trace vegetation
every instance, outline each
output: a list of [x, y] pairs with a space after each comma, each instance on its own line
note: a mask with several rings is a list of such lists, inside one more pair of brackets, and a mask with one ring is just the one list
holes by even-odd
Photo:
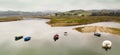
[[84, 27], [81, 27], [75, 28], [77, 31], [85, 33], [92, 32], [96, 32], [98, 30], [101, 32], [103, 32], [115, 34], [120, 35], [120, 28], [114, 28], [108, 27], [96, 26], [88, 26]]
[[22, 17], [3, 17], [5, 18], [0, 18], [0, 22], [14, 21], [21, 20], [22, 20]]
[[116, 22], [120, 22], [120, 17], [118, 16], [84, 16], [86, 17], [82, 16], [81, 17], [79, 16], [62, 16], [64, 17], [61, 16], [57, 17], [59, 16], [56, 16], [52, 17], [52, 19], [47, 23], [50, 24], [52, 26], [69, 26], [78, 25], [87, 24], [99, 22], [104, 22], [111, 21]]

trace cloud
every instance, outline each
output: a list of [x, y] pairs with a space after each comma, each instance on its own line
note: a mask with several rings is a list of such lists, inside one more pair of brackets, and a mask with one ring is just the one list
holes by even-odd
[[120, 0], [0, 0], [0, 10], [21, 10], [30, 11], [34, 11], [49, 10], [62, 10], [63, 11], [77, 9], [120, 9], [119, 4], [120, 6]]

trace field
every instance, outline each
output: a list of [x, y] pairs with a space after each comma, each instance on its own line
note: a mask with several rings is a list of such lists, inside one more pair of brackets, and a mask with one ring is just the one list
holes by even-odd
[[5, 18], [0, 18], [0, 22], [4, 22], [13, 21], [22, 20], [22, 17], [3, 17]]
[[67, 16], [63, 17], [52, 17], [52, 19], [47, 23], [50, 24], [52, 26], [71, 26], [80, 25], [93, 23], [100, 22], [110, 22], [108, 21], [112, 22], [110, 21], [115, 22], [120, 22], [120, 17], [118, 16], [87, 16], [85, 17], [83, 16], [84, 17], [80, 16], [82, 17], [76, 16], [78, 17], [70, 16], [69, 17]]

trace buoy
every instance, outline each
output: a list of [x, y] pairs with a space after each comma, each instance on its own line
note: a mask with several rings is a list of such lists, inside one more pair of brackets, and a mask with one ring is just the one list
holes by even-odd
[[106, 41], [103, 41], [102, 45], [103, 46], [101, 47], [107, 51], [109, 49], [111, 49], [112, 43], [112, 42], [108, 40], [104, 40]]
[[15, 41], [19, 40], [23, 38], [23, 36], [15, 36]]
[[57, 34], [55, 34], [53, 38], [54, 40], [55, 41], [59, 39], [59, 35]]
[[31, 40], [31, 37], [30, 36], [26, 36], [24, 39], [25, 43], [26, 42]]

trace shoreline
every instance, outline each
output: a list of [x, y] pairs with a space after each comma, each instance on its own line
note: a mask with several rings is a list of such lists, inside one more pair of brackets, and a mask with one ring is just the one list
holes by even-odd
[[71, 26], [84, 25], [93, 23], [102, 22], [115, 22], [120, 23], [120, 17], [110, 16], [89, 16], [85, 17], [54, 17], [48, 22], [46, 23], [52, 26], [53, 27], [58, 27], [61, 26], [59, 27], [64, 26]]
[[23, 18], [21, 17], [3, 17], [5, 18], [0, 18], [0, 22], [5, 22], [14, 21], [23, 20]]
[[104, 32], [113, 34], [120, 35], [120, 28], [114, 28], [110, 27], [98, 26], [87, 26], [83, 27], [78, 27], [74, 29], [80, 32], [84, 33], [97, 32]]

